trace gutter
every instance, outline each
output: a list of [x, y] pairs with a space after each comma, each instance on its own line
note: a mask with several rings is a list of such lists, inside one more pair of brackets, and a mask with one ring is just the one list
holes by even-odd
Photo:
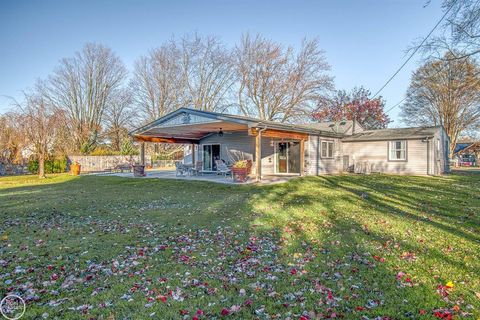
[[341, 139], [342, 142], [367, 142], [384, 141], [403, 140], [423, 140], [432, 138], [435, 136], [431, 135], [433, 136], [426, 136], [428, 137], [423, 136], [413, 137], [403, 137], [379, 138], [375, 139], [371, 138], [366, 138], [352, 139], [348, 136]]
[[266, 127], [268, 125], [268, 129], [273, 129], [281, 131], [294, 132], [303, 133], [311, 135], [315, 135], [331, 137], [336, 138], [342, 138], [346, 135], [332, 131], [327, 131], [309, 128], [301, 125], [279, 124], [280, 125], [273, 124], [266, 124], [263, 122], [259, 122], [249, 127], [253, 127], [251, 128], [259, 127], [263, 125]]

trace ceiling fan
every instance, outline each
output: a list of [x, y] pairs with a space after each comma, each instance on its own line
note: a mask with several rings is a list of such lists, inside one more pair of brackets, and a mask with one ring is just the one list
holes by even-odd
[[232, 132], [224, 132], [221, 127], [220, 129], [219, 127], [218, 136], [221, 137], [225, 134], [232, 134]]

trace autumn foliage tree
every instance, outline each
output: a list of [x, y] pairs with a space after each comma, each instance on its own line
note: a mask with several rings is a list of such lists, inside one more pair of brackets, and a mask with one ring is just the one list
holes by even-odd
[[360, 86], [360, 88], [355, 88], [349, 92], [342, 90], [336, 91], [332, 97], [323, 98], [319, 104], [318, 108], [313, 112], [312, 117], [317, 122], [331, 121], [355, 120], [365, 129], [378, 129], [385, 128], [390, 121], [389, 117], [384, 110], [385, 102], [381, 97], [372, 99], [370, 91]]
[[10, 164], [20, 162], [22, 158], [22, 154], [21, 153], [24, 142], [24, 137], [18, 129], [16, 125], [16, 118], [14, 113], [8, 113], [0, 116], [0, 163], [5, 164]]

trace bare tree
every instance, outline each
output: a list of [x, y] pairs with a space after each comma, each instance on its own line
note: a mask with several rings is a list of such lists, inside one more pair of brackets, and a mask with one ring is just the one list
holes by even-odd
[[124, 89], [115, 93], [112, 99], [110, 99], [105, 112], [104, 120], [105, 128], [105, 134], [113, 150], [120, 151], [123, 140], [128, 137], [128, 131], [134, 127], [136, 123], [137, 114], [132, 106], [132, 96], [131, 91]]
[[133, 77], [131, 84], [133, 95], [133, 99], [146, 122], [151, 121], [179, 108], [184, 105], [185, 87], [180, 63], [181, 55], [174, 41], [171, 41], [158, 48], [151, 51], [148, 55], [140, 57], [135, 64]]
[[110, 48], [97, 44], [87, 43], [81, 52], [77, 52], [73, 58], [62, 59], [59, 66], [54, 73], [42, 87], [43, 92], [53, 106], [67, 111], [69, 118], [69, 128], [75, 149], [84, 152], [90, 151], [96, 145], [104, 112], [112, 96], [123, 83], [126, 76], [126, 70], [123, 64]]
[[453, 59], [447, 54], [444, 59], [428, 62], [417, 70], [413, 75], [407, 94], [406, 101], [402, 108], [401, 116], [404, 122], [409, 125], [443, 125], [451, 141], [450, 157], [452, 156], [455, 145], [460, 134], [468, 130], [478, 130], [480, 126], [480, 68], [472, 58]]
[[218, 38], [212, 36], [204, 37], [196, 35], [183, 37], [180, 42], [181, 58], [181, 66], [184, 83], [186, 87], [186, 103], [192, 106], [196, 109], [208, 111], [225, 111], [230, 105], [226, 99], [235, 81], [235, 73], [232, 64], [232, 56], [230, 51], [225, 48]]
[[192, 107], [196, 109], [210, 111], [225, 111], [230, 105], [229, 94], [235, 81], [235, 74], [232, 64], [232, 53], [215, 37], [203, 37], [196, 34], [185, 36], [179, 39], [173, 38], [158, 48], [154, 49], [147, 55], [136, 61], [134, 75], [131, 85], [134, 93], [134, 101], [143, 114], [144, 120], [151, 121], [181, 107]]
[[39, 170], [38, 172], [39, 178], [45, 178], [45, 161], [55, 146], [59, 134], [60, 134], [65, 123], [65, 115], [64, 111], [54, 107], [41, 95], [37, 93], [24, 93], [24, 102], [16, 105], [19, 111], [16, 115], [16, 123], [19, 129], [25, 138], [26, 145], [30, 148], [33, 154], [37, 157], [39, 165]]
[[[427, 59], [434, 59], [445, 58], [444, 52], [449, 52], [448, 59], [462, 59], [467, 57], [480, 55], [480, 1], [476, 0], [444, 0], [442, 5], [446, 19], [443, 25], [443, 32], [436, 36], [432, 37], [421, 46], [427, 55]], [[419, 46], [417, 43], [414, 48]]]
[[258, 117], [262, 119], [287, 122], [309, 117], [316, 106], [321, 96], [333, 88], [333, 79], [326, 74], [330, 68], [324, 57], [324, 53], [319, 49], [317, 40], [308, 41], [304, 40], [297, 55], [292, 47], [284, 48], [282, 45], [266, 39], [258, 35], [254, 38], [247, 34], [242, 37], [241, 43], [236, 47], [235, 53], [237, 74], [239, 79], [238, 98], [238, 108], [244, 115]]

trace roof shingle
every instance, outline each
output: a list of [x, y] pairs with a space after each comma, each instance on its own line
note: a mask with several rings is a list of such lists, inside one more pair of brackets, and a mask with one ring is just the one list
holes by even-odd
[[441, 126], [435, 126], [433, 127], [424, 127], [402, 128], [394, 128], [375, 130], [367, 130], [345, 138], [341, 140], [347, 142], [366, 141], [384, 140], [409, 139], [419, 139], [434, 136], [436, 132], [442, 128]]

